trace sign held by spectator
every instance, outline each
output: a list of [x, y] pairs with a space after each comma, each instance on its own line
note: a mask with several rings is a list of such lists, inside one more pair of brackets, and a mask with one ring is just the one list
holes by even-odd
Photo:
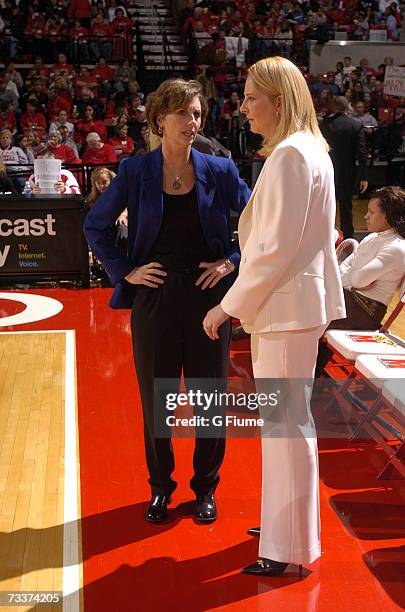
[[384, 95], [391, 95], [399, 97], [405, 96], [405, 67], [393, 66], [387, 66], [386, 68], [384, 82]]
[[42, 194], [47, 194], [58, 193], [54, 185], [60, 180], [61, 170], [61, 161], [54, 159], [34, 159], [34, 168], [35, 182], [40, 188]]

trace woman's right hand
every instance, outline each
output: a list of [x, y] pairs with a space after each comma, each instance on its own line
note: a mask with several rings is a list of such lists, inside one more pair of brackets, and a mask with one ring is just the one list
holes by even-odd
[[142, 284], [152, 288], [156, 288], [160, 285], [164, 284], [164, 280], [159, 277], [163, 276], [167, 276], [167, 273], [161, 268], [163, 268], [162, 264], [156, 262], [152, 262], [135, 268], [126, 276], [125, 275], [125, 280], [132, 284]]

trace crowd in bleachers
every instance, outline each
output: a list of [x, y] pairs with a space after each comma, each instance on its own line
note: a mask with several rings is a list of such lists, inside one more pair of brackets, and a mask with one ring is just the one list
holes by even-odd
[[[210, 112], [207, 129], [221, 138], [228, 138], [227, 143], [234, 154], [246, 151], [238, 132], [245, 122], [239, 110], [243, 91], [246, 65], [268, 54], [282, 55], [294, 60], [305, 71], [320, 121], [328, 113], [332, 112], [334, 97], [345, 94], [349, 101], [348, 113], [365, 126], [372, 158], [381, 149], [381, 156], [385, 159], [402, 147], [404, 99], [384, 95], [383, 84], [386, 66], [394, 64], [391, 57], [382, 58], [379, 66], [369, 66], [367, 57], [360, 60], [359, 66], [353, 65], [351, 57], [345, 57], [335, 66], [331, 65], [326, 74], [309, 74], [307, 70], [307, 40], [314, 39], [323, 44], [332, 37], [335, 31], [345, 32], [348, 38], [367, 41], [370, 30], [387, 28], [387, 40], [398, 41], [401, 17], [398, 3], [388, 0], [351, 2], [338, 0], [282, 2], [271, 0], [260, 0], [256, 2], [204, 0], [196, 5], [194, 0], [187, 0], [187, 6], [179, 13], [185, 40], [191, 40], [195, 50], [191, 57], [210, 103]], [[257, 140], [246, 133], [251, 142], [253, 149], [257, 148]]]
[[[3, 0], [0, 4], [0, 52], [7, 61], [0, 75], [0, 156], [10, 174], [18, 174], [14, 184], [22, 188], [24, 166], [32, 163], [45, 144], [55, 157], [69, 166], [83, 164], [115, 164], [126, 156], [148, 152], [150, 134], [145, 119], [145, 97], [136, 79], [137, 67], [132, 60], [132, 38], [135, 19], [129, 8], [137, 5], [134, 1], [40, 0], [14, 2]], [[186, 5], [178, 14], [185, 42], [192, 36], [197, 46], [192, 62], [196, 77], [202, 81], [211, 108], [205, 132], [220, 139], [236, 156], [245, 154], [247, 149], [240, 137], [241, 130], [254, 151], [260, 143], [249, 132], [240, 108], [248, 62], [267, 54], [281, 54], [299, 61], [299, 46], [310, 35], [322, 40], [322, 34], [346, 27], [355, 38], [365, 38], [369, 29], [390, 25], [391, 39], [396, 40], [401, 18], [397, 3], [388, 0], [330, 1], [307, 0], [297, 1], [260, 0], [249, 2], [238, 0], [186, 0]], [[348, 56], [324, 74], [306, 75], [320, 120], [331, 111], [334, 97], [344, 94], [349, 101], [349, 113], [368, 130], [371, 149], [388, 156], [401, 148], [403, 132], [403, 100], [383, 94], [384, 69], [394, 61], [389, 56], [377, 67], [370, 67], [365, 57], [357, 67]], [[22, 68], [16, 68], [15, 56], [24, 60]]]
[[7, 65], [0, 83], [0, 157], [10, 171], [15, 171], [25, 164], [31, 164], [44, 143], [53, 151], [55, 157], [67, 164], [94, 163], [114, 163], [126, 156], [148, 150], [149, 134], [145, 117], [144, 96], [134, 78], [135, 72], [128, 60], [124, 60], [114, 70], [101, 56], [91, 71], [86, 65], [76, 69], [69, 61], [66, 54], [59, 53], [55, 64], [48, 68], [42, 56], [36, 56], [33, 67], [24, 76], [12, 62]]
[[187, 0], [187, 4], [180, 14], [180, 20], [185, 36], [193, 31], [198, 50], [216, 33], [227, 54], [238, 61], [238, 55], [251, 43], [254, 57], [269, 53], [290, 56], [293, 52], [293, 43], [302, 45], [308, 38], [324, 42], [335, 37], [335, 32], [339, 32], [341, 36], [354, 40], [368, 40], [371, 32], [378, 30], [386, 34], [386, 40], [398, 41], [400, 37], [401, 15], [398, 2], [390, 0], [304, 0], [259, 0], [247, 2], [243, 0], [203, 0], [199, 2]]

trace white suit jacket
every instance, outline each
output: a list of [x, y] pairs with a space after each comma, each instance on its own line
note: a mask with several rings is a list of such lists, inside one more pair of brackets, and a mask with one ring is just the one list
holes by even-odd
[[311, 328], [346, 316], [343, 292], [334, 246], [335, 198], [333, 168], [329, 155], [310, 133], [297, 132], [280, 143], [266, 161], [248, 203], [241, 215], [238, 228], [241, 251], [241, 260], [238, 278], [222, 300], [221, 305], [225, 312], [241, 320], [245, 330], [251, 333], [260, 333]]

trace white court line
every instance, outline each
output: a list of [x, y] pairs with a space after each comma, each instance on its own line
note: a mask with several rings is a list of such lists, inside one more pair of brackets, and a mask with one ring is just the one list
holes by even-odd
[[63, 546], [63, 612], [80, 612], [80, 572], [79, 549], [78, 518], [78, 478], [77, 445], [76, 392], [75, 361], [75, 331], [66, 329], [65, 387], [65, 463], [64, 486], [64, 523]]
[[68, 331], [74, 331], [72, 330], [67, 330], [63, 329], [55, 330], [38, 330], [16, 331], [1, 331], [0, 329], [0, 335], [5, 335], [10, 334], [14, 335], [21, 334], [39, 334], [60, 333], [64, 333], [64, 334]]
[[26, 307], [24, 310], [16, 314], [0, 318], [0, 327], [5, 327], [19, 325], [39, 321], [55, 316], [63, 309], [63, 305], [59, 300], [38, 294], [33, 294], [17, 292], [0, 292], [0, 299], [23, 303]]

